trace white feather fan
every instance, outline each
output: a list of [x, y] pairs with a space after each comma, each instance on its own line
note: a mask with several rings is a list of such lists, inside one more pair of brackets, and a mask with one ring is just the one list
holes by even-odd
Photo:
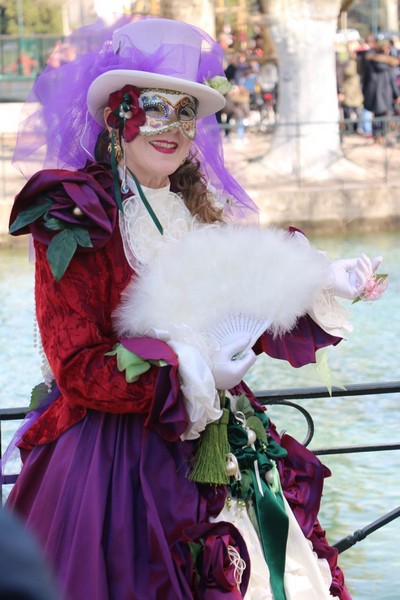
[[171, 338], [187, 342], [191, 340], [194, 345], [201, 345], [211, 338], [220, 341], [226, 332], [239, 331], [248, 332], [254, 342], [268, 326], [275, 335], [292, 329], [299, 317], [311, 309], [316, 297], [326, 284], [328, 272], [328, 261], [323, 255], [308, 245], [304, 238], [281, 230], [228, 226], [217, 228], [206, 228], [193, 231], [158, 255], [143, 273], [133, 279], [123, 294], [121, 304], [115, 312], [115, 327], [120, 337], [151, 335], [152, 330], [161, 330], [169, 333]]
[[189, 233], [182, 239], [173, 243], [157, 256], [140, 275], [135, 276], [124, 292], [121, 302], [114, 315], [115, 328], [120, 337], [152, 335], [153, 330], [165, 332], [164, 338], [188, 342], [201, 347], [220, 341], [227, 332], [240, 331], [248, 332], [254, 342], [267, 327], [275, 334], [291, 330], [299, 317], [311, 309], [316, 297], [327, 283], [328, 263], [326, 257], [308, 245], [304, 237], [291, 234], [282, 230], [227, 225], [196, 230]]

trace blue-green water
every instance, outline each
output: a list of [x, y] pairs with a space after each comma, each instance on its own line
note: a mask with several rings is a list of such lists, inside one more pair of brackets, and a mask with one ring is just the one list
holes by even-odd
[[[329, 364], [336, 383], [341, 384], [400, 380], [399, 350], [400, 326], [400, 239], [397, 233], [382, 233], [357, 236], [316, 238], [312, 240], [315, 246], [328, 252], [331, 258], [350, 257], [365, 252], [372, 257], [381, 255], [385, 258], [379, 272], [389, 272], [390, 286], [383, 298], [377, 303], [359, 303], [351, 308], [351, 321], [355, 329], [348, 340], [329, 351]], [[321, 522], [332, 543], [368, 524], [399, 505], [400, 451], [323, 457], [324, 463], [332, 470], [332, 477], [326, 480], [321, 512]], [[40, 359], [33, 345], [33, 265], [29, 263], [26, 249], [0, 250], [0, 337], [1, 343], [0, 380], [0, 407], [27, 406], [31, 388], [41, 380]], [[383, 396], [322, 399], [302, 401], [303, 406], [312, 413], [317, 430], [310, 447], [400, 442], [400, 394]], [[370, 536], [341, 555], [339, 562], [345, 572], [346, 580], [354, 600], [397, 600], [399, 596], [400, 576], [400, 518]], [[283, 363], [261, 356], [248, 375], [247, 381], [253, 389], [271, 389], [322, 384], [313, 366], [295, 370]], [[290, 409], [271, 407], [268, 413], [280, 430], [284, 429], [302, 441], [305, 435], [305, 423]], [[5, 437], [9, 436], [14, 425], [4, 424]]]

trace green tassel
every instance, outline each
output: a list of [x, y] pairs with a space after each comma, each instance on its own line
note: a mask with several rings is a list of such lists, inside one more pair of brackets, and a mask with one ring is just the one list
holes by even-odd
[[229, 484], [229, 477], [226, 471], [226, 456], [230, 451], [230, 446], [228, 440], [227, 426], [229, 421], [229, 409], [223, 409], [223, 414], [220, 420], [209, 424], [206, 428], [201, 437], [195, 458], [193, 467], [189, 475], [189, 479], [198, 483], [218, 484]]

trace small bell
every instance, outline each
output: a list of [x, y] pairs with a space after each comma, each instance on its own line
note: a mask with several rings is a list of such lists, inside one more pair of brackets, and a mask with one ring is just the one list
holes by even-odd
[[250, 429], [248, 429], [247, 432], [248, 439], [248, 443], [249, 445], [253, 445], [256, 441], [257, 440], [257, 436], [254, 430]]
[[81, 209], [77, 206], [75, 206], [72, 211], [73, 215], [77, 217], [79, 217], [83, 216], [83, 213]]
[[235, 477], [236, 481], [240, 481], [241, 477], [240, 468], [236, 456], [232, 453], [231, 452], [226, 455], [226, 471], [229, 477]]
[[274, 480], [274, 477], [273, 468], [265, 473], [265, 479], [268, 484], [272, 484]]
[[233, 477], [237, 474], [238, 469], [236, 464], [235, 462], [231, 460], [227, 460], [226, 465], [226, 471], [228, 475], [228, 476]]
[[126, 119], [131, 119], [133, 115], [132, 111], [129, 110], [125, 112], [125, 115], [124, 115]]

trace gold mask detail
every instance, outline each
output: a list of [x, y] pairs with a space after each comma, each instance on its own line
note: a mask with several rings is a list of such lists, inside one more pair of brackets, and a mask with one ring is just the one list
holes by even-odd
[[196, 129], [197, 100], [190, 95], [168, 90], [148, 89], [143, 89], [141, 93], [140, 97], [146, 116], [146, 121], [144, 125], [140, 127], [140, 134], [145, 136], [156, 135], [174, 129], [180, 130], [189, 140], [195, 139]]

